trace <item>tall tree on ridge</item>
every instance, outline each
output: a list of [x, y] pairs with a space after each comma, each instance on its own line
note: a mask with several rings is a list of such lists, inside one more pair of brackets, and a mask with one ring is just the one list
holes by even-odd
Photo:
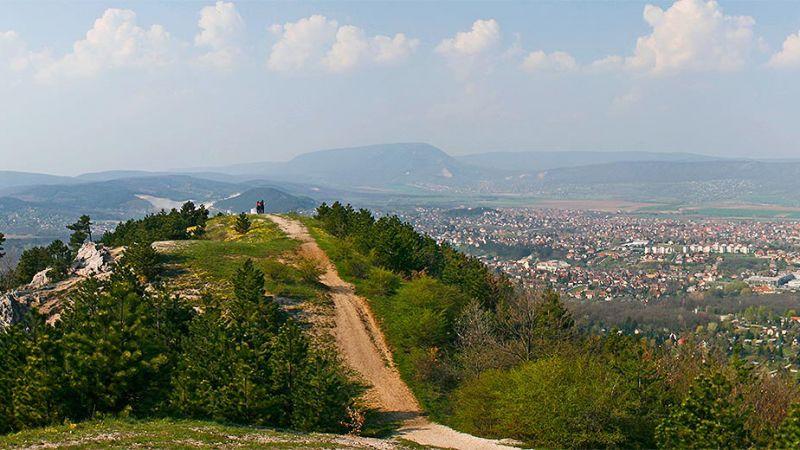
[[65, 227], [73, 232], [70, 237], [70, 247], [76, 252], [88, 238], [91, 242], [92, 237], [91, 232], [91, 221], [89, 215], [82, 215], [75, 223], [68, 225]]

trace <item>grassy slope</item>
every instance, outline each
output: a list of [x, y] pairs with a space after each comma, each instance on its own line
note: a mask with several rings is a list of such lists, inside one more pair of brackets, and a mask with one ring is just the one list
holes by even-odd
[[223, 298], [229, 297], [232, 289], [230, 281], [236, 270], [248, 257], [266, 274], [266, 287], [269, 294], [301, 300], [317, 299], [322, 293], [320, 288], [303, 281], [300, 272], [293, 264], [297, 262], [294, 252], [299, 246], [298, 242], [289, 238], [271, 221], [263, 217], [251, 216], [252, 226], [246, 234], [240, 234], [233, 230], [235, 215], [211, 218], [207, 226], [207, 231], [202, 240], [185, 242], [168, 252], [170, 266], [175, 269], [171, 275], [175, 286], [179, 289], [188, 288], [208, 291]]
[[[24, 448], [37, 447], [42, 448], [103, 449], [114, 448], [125, 449], [138, 447], [168, 449], [203, 448], [239, 448], [243, 449], [278, 448], [303, 449], [328, 448], [371, 448], [387, 442], [371, 439], [329, 434], [288, 432], [256, 427], [228, 425], [205, 421], [160, 419], [146, 420], [108, 419], [28, 430], [0, 437], [0, 448]], [[408, 442], [393, 442], [400, 448], [420, 448]]]
[[[340, 260], [337, 256], [341, 254], [342, 242], [321, 229], [317, 221], [308, 217], [292, 216], [302, 221], [308, 228], [311, 235], [328, 255], [336, 266], [342, 278], [355, 285], [357, 294], [367, 298], [374, 313], [393, 352], [394, 360], [403, 379], [409, 386], [426, 411], [434, 420], [444, 423], [449, 423], [447, 411], [448, 407], [446, 399], [438, 395], [435, 387], [421, 380], [415, 376], [416, 370], [409, 355], [397, 351], [399, 338], [392, 331], [397, 329], [396, 323], [400, 318], [391, 313], [392, 309], [391, 304], [393, 297], [377, 296], [370, 292], [366, 280], [348, 275]], [[412, 282], [404, 279], [401, 283], [401, 288]], [[434, 279], [432, 283], [440, 283]]]

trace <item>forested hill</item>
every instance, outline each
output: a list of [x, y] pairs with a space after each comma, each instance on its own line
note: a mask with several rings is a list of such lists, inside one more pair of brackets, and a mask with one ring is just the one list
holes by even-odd
[[214, 203], [215, 210], [234, 212], [241, 212], [248, 211], [253, 208], [257, 201], [265, 200], [265, 212], [272, 213], [281, 213], [289, 211], [306, 210], [311, 210], [316, 206], [316, 202], [312, 199], [308, 197], [292, 195], [278, 189], [267, 187], [259, 187], [250, 189], [226, 199], [221, 200]]
[[[0, 434], [29, 429], [24, 435], [0, 437], [0, 445], [23, 445], [31, 439], [63, 439], [37, 427], [79, 422], [102, 416], [127, 420], [107, 422], [108, 445], [149, 428], [153, 439], [165, 439], [163, 423], [174, 423], [174, 440], [186, 439], [186, 420], [208, 421], [203, 440], [223, 422], [300, 431], [325, 431], [388, 438], [375, 445], [402, 446], [404, 437], [427, 443], [417, 430], [470, 440], [424, 421], [415, 426], [370, 403], [367, 387], [331, 337], [338, 309], [334, 296], [350, 289], [342, 284], [331, 290], [331, 268], [320, 267], [321, 258], [292, 236], [315, 241], [364, 301], [387, 346], [386, 364], [400, 376], [429, 418], [471, 435], [506, 440], [478, 442], [533, 447], [582, 448], [621, 447], [640, 448], [797, 447], [800, 443], [800, 389], [793, 373], [767, 372], [741, 363], [734, 349], [716, 349], [686, 336], [681, 345], [656, 342], [612, 331], [601, 336], [586, 335], [575, 327], [573, 317], [554, 291], [522, 291], [503, 275], [489, 271], [481, 262], [419, 233], [395, 216], [376, 218], [369, 212], [338, 203], [320, 205], [313, 217], [282, 218], [295, 230], [288, 234], [267, 216], [241, 214], [210, 217], [206, 210], [187, 203], [180, 209], [126, 222], [102, 238], [106, 245], [127, 247], [109, 275], [76, 283], [52, 326], [35, 310], [0, 333]], [[83, 244], [89, 217], [76, 223], [71, 246], [55, 246], [59, 255]], [[79, 425], [84, 440], [87, 428], [104, 434], [102, 421]], [[52, 256], [46, 247], [40, 256]], [[143, 441], [158, 448], [158, 441]]]

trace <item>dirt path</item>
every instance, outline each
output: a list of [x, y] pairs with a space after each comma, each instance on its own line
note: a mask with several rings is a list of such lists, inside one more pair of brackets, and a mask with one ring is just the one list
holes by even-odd
[[391, 353], [383, 335], [365, 299], [356, 295], [353, 285], [342, 280], [334, 266], [301, 222], [276, 215], [268, 215], [288, 236], [301, 242], [300, 250], [303, 255], [317, 260], [325, 271], [320, 280], [330, 289], [335, 307], [335, 335], [337, 344], [347, 364], [359, 373], [372, 386], [366, 395], [370, 406], [405, 421], [398, 432], [400, 437], [424, 445], [446, 448], [461, 449], [511, 449], [516, 448], [500, 444], [496, 441], [475, 437], [429, 421], [421, 413], [420, 406], [409, 388], [402, 380], [393, 363]]

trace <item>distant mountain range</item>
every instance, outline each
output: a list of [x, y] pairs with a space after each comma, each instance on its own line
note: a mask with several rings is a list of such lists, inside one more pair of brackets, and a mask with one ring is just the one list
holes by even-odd
[[383, 189], [390, 186], [439, 185], [458, 185], [465, 181], [484, 176], [482, 168], [464, 163], [433, 146], [422, 143], [400, 143], [325, 150], [302, 154], [287, 162], [268, 162], [212, 168], [212, 171], [243, 177], [298, 181], [329, 186], [368, 189]]
[[[411, 196], [422, 204], [426, 197], [446, 193], [452, 195], [475, 194], [520, 194], [553, 198], [606, 198], [677, 203], [695, 203], [730, 200], [800, 204], [800, 160], [766, 161], [724, 158], [690, 153], [555, 151], [546, 152], [492, 152], [454, 157], [431, 145], [418, 143], [405, 143], [327, 150], [303, 154], [287, 162], [277, 163], [259, 163], [206, 169], [210, 172], [245, 178], [265, 178], [277, 181], [292, 182], [325, 190], [339, 189], [340, 196], [373, 194], [385, 196], [388, 203], [399, 196]], [[327, 197], [306, 192], [319, 199]]]
[[9, 188], [0, 198], [0, 230], [8, 234], [62, 236], [65, 231], [64, 226], [82, 214], [88, 214], [96, 221], [115, 221], [143, 215], [155, 211], [177, 207], [189, 200], [207, 205], [220, 211], [237, 212], [249, 211], [255, 204], [256, 200], [265, 200], [270, 212], [285, 212], [312, 208], [317, 202], [305, 196], [296, 196], [278, 189], [262, 187], [254, 188], [249, 184], [218, 181], [181, 174], [163, 174], [144, 176], [136, 172], [132, 178], [91, 177], [105, 181], [80, 181], [87, 179], [82, 177], [69, 178], [65, 184], [41, 184]]
[[454, 157], [431, 145], [422, 143], [399, 143], [317, 151], [300, 155], [287, 162], [265, 162], [204, 169], [209, 173], [223, 174], [239, 178], [281, 180], [312, 185], [360, 190], [366, 192], [408, 192], [409, 187], [418, 191], [467, 190], [500, 192], [524, 190], [523, 185], [539, 191], [542, 180], [548, 183], [571, 182], [589, 183], [600, 182], [619, 182], [621, 176], [632, 182], [640, 173], [642, 181], [652, 181], [660, 177], [672, 180], [678, 178], [702, 180], [708, 177], [708, 168], [721, 174], [734, 177], [743, 172], [748, 172], [754, 163], [767, 167], [782, 165], [786, 163], [728, 159], [691, 153], [558, 151], [530, 152], [488, 152]]
[[265, 200], [265, 212], [270, 213], [280, 213], [288, 211], [305, 210], [313, 209], [317, 206], [317, 202], [311, 198], [303, 196], [295, 196], [274, 188], [266, 187], [257, 187], [217, 202], [213, 204], [213, 208], [217, 210], [232, 212], [244, 212], [248, 211], [254, 207], [256, 202], [260, 200]]
[[562, 151], [558, 152], [491, 152], [454, 157], [431, 145], [422, 143], [398, 143], [310, 152], [285, 162], [264, 162], [198, 169], [182, 169], [158, 172], [120, 170], [85, 174], [75, 177], [19, 172], [0, 171], [0, 231], [22, 233], [49, 227], [62, 231], [64, 219], [86, 213], [102, 220], [116, 220], [178, 205], [187, 200], [208, 204], [225, 211], [248, 211], [257, 200], [266, 199], [268, 210], [276, 212], [311, 208], [320, 201], [345, 200], [368, 205], [411, 205], [478, 196], [519, 196], [555, 198], [599, 198], [687, 204], [722, 201], [743, 201], [800, 205], [800, 160], [766, 161], [728, 159], [688, 153]]
[[593, 167], [605, 164], [640, 162], [687, 163], [723, 161], [734, 161], [705, 155], [686, 153], [561, 151], [525, 152], [489, 152], [454, 157], [435, 147], [424, 143], [396, 143], [316, 151], [300, 155], [286, 162], [258, 162], [200, 169], [183, 169], [155, 172], [121, 170], [89, 173], [73, 177], [58, 176], [32, 173], [0, 171], [0, 193], [28, 186], [47, 185], [69, 185], [130, 179], [189, 176], [211, 181], [235, 183], [264, 180], [293, 183], [304, 186], [321, 185], [330, 188], [359, 188], [369, 190], [403, 186], [455, 186], [495, 182], [514, 175], [537, 175], [544, 171], [580, 167]]
[[76, 182], [75, 178], [62, 176], [34, 173], [10, 171], [6, 171], [0, 170], [0, 192], [12, 188], [23, 186], [39, 185], [58, 184], [66, 184]]

